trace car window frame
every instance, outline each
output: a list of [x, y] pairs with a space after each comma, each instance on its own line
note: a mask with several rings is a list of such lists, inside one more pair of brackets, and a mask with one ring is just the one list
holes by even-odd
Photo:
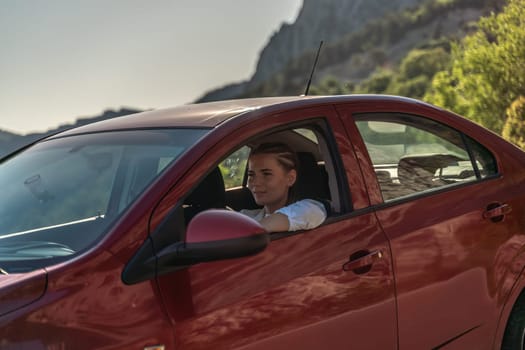
[[[329, 165], [333, 167], [333, 174], [336, 184], [336, 189], [329, 188], [331, 194], [335, 192], [339, 193], [338, 197], [339, 201], [339, 212], [330, 214], [320, 226], [309, 230], [274, 232], [270, 233], [270, 241], [278, 240], [298, 234], [309, 232], [325, 225], [339, 220], [353, 214], [354, 211], [351, 191], [346, 174], [345, 168], [339, 152], [336, 140], [329, 122], [325, 117], [319, 116], [288, 124], [277, 127], [252, 137], [246, 142], [252, 142], [256, 140], [282, 131], [298, 129], [308, 129], [313, 130], [318, 139], [320, 148], [324, 144], [327, 153], [331, 161]], [[247, 168], [243, 185], [246, 186], [247, 180]], [[322, 159], [325, 161], [325, 169], [327, 163], [325, 158]]]
[[[326, 220], [320, 227], [361, 214], [363, 208], [367, 208], [370, 204], [366, 189], [366, 184], [360, 171], [354, 170], [361, 168], [345, 126], [334, 104], [318, 104], [299, 108], [290, 107], [266, 110], [251, 110], [236, 117], [229, 119], [215, 127], [179, 161], [180, 166], [169, 168], [161, 183], [167, 186], [151, 212], [148, 225], [148, 237], [152, 245], [152, 253], [155, 254], [176, 241], [181, 242], [186, 240], [185, 220], [180, 220], [181, 207], [185, 199], [207, 174], [223, 160], [225, 156], [237, 150], [241, 145], [266, 134], [285, 129], [297, 128], [320, 121], [325, 125], [324, 136], [339, 179], [338, 190], [341, 200], [341, 215]], [[302, 233], [306, 231], [297, 231], [286, 234], [291, 235]]]
[[[291, 131], [297, 129], [307, 129], [312, 130], [318, 139], [318, 147], [326, 147], [326, 150], [320, 150], [329, 153], [322, 155], [330, 157], [330, 166], [333, 167], [333, 176], [335, 179], [335, 190], [330, 186], [330, 192], [333, 196], [334, 192], [338, 193], [339, 207], [339, 211], [335, 213], [331, 213], [319, 227], [331, 222], [337, 221], [342, 217], [346, 217], [354, 212], [351, 192], [349, 187], [344, 165], [338, 150], [337, 142], [334, 135], [329, 120], [323, 115], [314, 117], [277, 126], [266, 130], [250, 137], [239, 143], [228, 153], [221, 158], [219, 162], [209, 168], [208, 172], [221, 163], [232, 154], [242, 147], [273, 134], [285, 131]], [[316, 228], [309, 230], [274, 232], [270, 233], [270, 241], [313, 230]], [[247, 167], [245, 168], [242, 187], [247, 187]], [[195, 187], [203, 180], [205, 175], [196, 182]], [[327, 161], [323, 158], [326, 167]]]
[[[221, 140], [216, 152], [226, 144], [230, 144], [220, 156], [209, 162], [215, 152], [211, 152], [187, 169], [186, 175], [181, 177], [172, 187], [173, 191], [168, 192], [159, 202], [150, 219], [149, 233], [156, 251], [175, 241], [185, 241], [187, 226], [185, 220], [181, 220], [182, 207], [185, 200], [212, 170], [217, 167], [224, 159], [242, 146], [262, 137], [280, 131], [315, 125], [319, 127], [324, 139], [336, 173], [337, 183], [341, 206], [340, 215], [327, 218], [319, 227], [342, 219], [354, 213], [352, 194], [346, 172], [346, 168], [339, 150], [339, 143], [332, 127], [337, 127], [339, 133], [344, 132], [343, 127], [336, 115], [324, 105], [319, 108], [308, 109], [304, 111], [300, 110], [292, 110], [276, 115], [289, 114], [292, 120], [285, 117], [283, 122], [276, 126], [266, 127], [262, 130], [253, 132], [241, 141], [234, 144]], [[317, 229], [310, 230], [288, 231], [270, 234], [271, 241]], [[196, 179], [189, 174], [195, 173], [196, 169], [203, 168], [205, 163], [206, 171], [199, 171], [200, 176]], [[313, 116], [306, 118], [297, 118], [303, 113], [307, 113]], [[349, 140], [345, 139], [348, 143], [345, 147], [351, 146]], [[235, 133], [243, 133], [242, 128]], [[172, 202], [172, 206], [167, 205]], [[212, 133], [208, 136], [213, 137]]]
[[[333, 155], [335, 151], [333, 149], [335, 145], [329, 145], [328, 138], [334, 136], [326, 136], [329, 125], [320, 125], [323, 124], [327, 124], [327, 120], [317, 120], [320, 118], [314, 118], [314, 120], [283, 128], [279, 127], [278, 129], [269, 131], [257, 136], [253, 137], [248, 141], [240, 144], [239, 147], [224, 157], [222, 159], [218, 164], [221, 164], [234, 153], [245, 147], [249, 148], [251, 150], [250, 144], [259, 139], [264, 138], [283, 131], [292, 131], [297, 133], [296, 130], [301, 129], [305, 129], [313, 133], [317, 139], [317, 143], [307, 136], [299, 134], [304, 137], [308, 141], [320, 148], [321, 148], [320, 153], [324, 156], [327, 152], [331, 162], [327, 162], [324, 158], [325, 167], [327, 163], [333, 168], [332, 172], [334, 177], [337, 177], [335, 167], [336, 169], [335, 163], [340, 162], [340, 160], [335, 160]], [[247, 163], [243, 171], [243, 176], [242, 183], [238, 187], [247, 187]], [[337, 186], [337, 191], [330, 189], [331, 197], [334, 197], [332, 192], [339, 192], [342, 190]], [[352, 208], [351, 200], [347, 207]], [[229, 188], [225, 186], [226, 190], [237, 188], [235, 187]], [[341, 181], [336, 180], [338, 186]]]

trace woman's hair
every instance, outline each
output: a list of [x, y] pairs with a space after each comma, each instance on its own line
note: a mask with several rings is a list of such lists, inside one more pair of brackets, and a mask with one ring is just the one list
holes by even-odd
[[[283, 167], [287, 171], [293, 170], [298, 171], [299, 161], [296, 152], [290, 147], [286, 144], [281, 142], [268, 142], [266, 143], [262, 143], [252, 149], [250, 153], [250, 157], [254, 155], [268, 154], [275, 155], [277, 161], [279, 165]], [[288, 195], [287, 204], [290, 204], [296, 201], [295, 190], [295, 183], [289, 190]]]
[[260, 144], [256, 147], [250, 152], [250, 158], [252, 155], [267, 154], [271, 154], [275, 155], [278, 162], [286, 171], [295, 170], [297, 171], [299, 163], [297, 155], [287, 144], [279, 142], [269, 142]]

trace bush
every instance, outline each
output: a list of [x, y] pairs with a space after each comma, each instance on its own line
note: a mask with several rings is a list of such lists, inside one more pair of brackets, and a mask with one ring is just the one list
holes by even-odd
[[502, 136], [506, 139], [512, 142], [522, 149], [525, 149], [525, 96], [521, 96], [516, 99], [506, 111], [507, 118], [502, 132]]
[[452, 47], [452, 66], [436, 75], [432, 83], [432, 90], [424, 97], [427, 101], [455, 111], [475, 121], [496, 132], [501, 133], [507, 117], [505, 113], [508, 106], [520, 96], [525, 96], [525, 26], [525, 2], [521, 0], [509, 0], [508, 4], [501, 13], [492, 15], [479, 21], [479, 29], [474, 33], [466, 38], [459, 44]]

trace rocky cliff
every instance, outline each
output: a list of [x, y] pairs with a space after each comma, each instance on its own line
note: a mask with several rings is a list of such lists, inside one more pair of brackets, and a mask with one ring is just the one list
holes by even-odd
[[209, 92], [197, 101], [201, 102], [228, 98], [239, 95], [239, 87], [247, 90], [268, 79], [282, 69], [294, 59], [307, 52], [317, 49], [321, 40], [327, 45], [335, 43], [345, 36], [361, 29], [369, 22], [380, 18], [391, 12], [397, 12], [407, 8], [414, 7], [425, 0], [304, 0], [297, 18], [293, 24], [284, 24], [272, 35], [260, 54], [254, 75], [248, 81], [223, 87]]
[[279, 30], [272, 35], [260, 54], [254, 75], [249, 80], [215, 89], [204, 94], [197, 102], [201, 102], [241, 97], [299, 93], [298, 87], [303, 86], [307, 79], [317, 49], [322, 39], [324, 44], [316, 74], [317, 79], [329, 75], [354, 83], [366, 78], [381, 65], [396, 65], [411, 49], [422, 46], [435, 39], [448, 40], [458, 40], [468, 32], [470, 24], [502, 4], [504, 0], [305, 0], [296, 21], [291, 24], [283, 24]]
[[315, 50], [322, 39], [327, 44], [336, 42], [344, 36], [363, 28], [366, 23], [379, 18], [390, 12], [396, 12], [408, 7], [413, 7], [424, 0], [305, 0], [296, 20], [293, 24], [283, 24], [279, 30], [271, 37], [268, 43], [262, 50], [257, 65], [256, 71], [250, 82], [255, 84], [267, 79], [284, 67], [290, 61], [306, 51]]

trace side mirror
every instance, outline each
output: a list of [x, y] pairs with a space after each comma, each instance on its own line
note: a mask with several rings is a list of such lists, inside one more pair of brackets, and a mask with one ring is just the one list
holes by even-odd
[[269, 236], [264, 229], [257, 221], [237, 212], [225, 210], [211, 209], [198, 214], [190, 221], [186, 234], [186, 240], [167, 247], [158, 253], [158, 262], [159, 274], [165, 267], [173, 270], [173, 266], [185, 267], [197, 263], [243, 257], [257, 254], [265, 249], [269, 241]]
[[258, 222], [242, 214], [233, 211], [212, 209], [198, 214], [190, 222], [187, 229], [185, 242], [178, 242], [170, 244], [155, 255], [151, 239], [147, 240], [141, 248], [123, 270], [122, 279], [125, 284], [135, 284], [152, 278], [156, 275], [163, 275], [198, 263], [250, 256], [259, 253], [265, 249], [269, 241], [269, 235]]

